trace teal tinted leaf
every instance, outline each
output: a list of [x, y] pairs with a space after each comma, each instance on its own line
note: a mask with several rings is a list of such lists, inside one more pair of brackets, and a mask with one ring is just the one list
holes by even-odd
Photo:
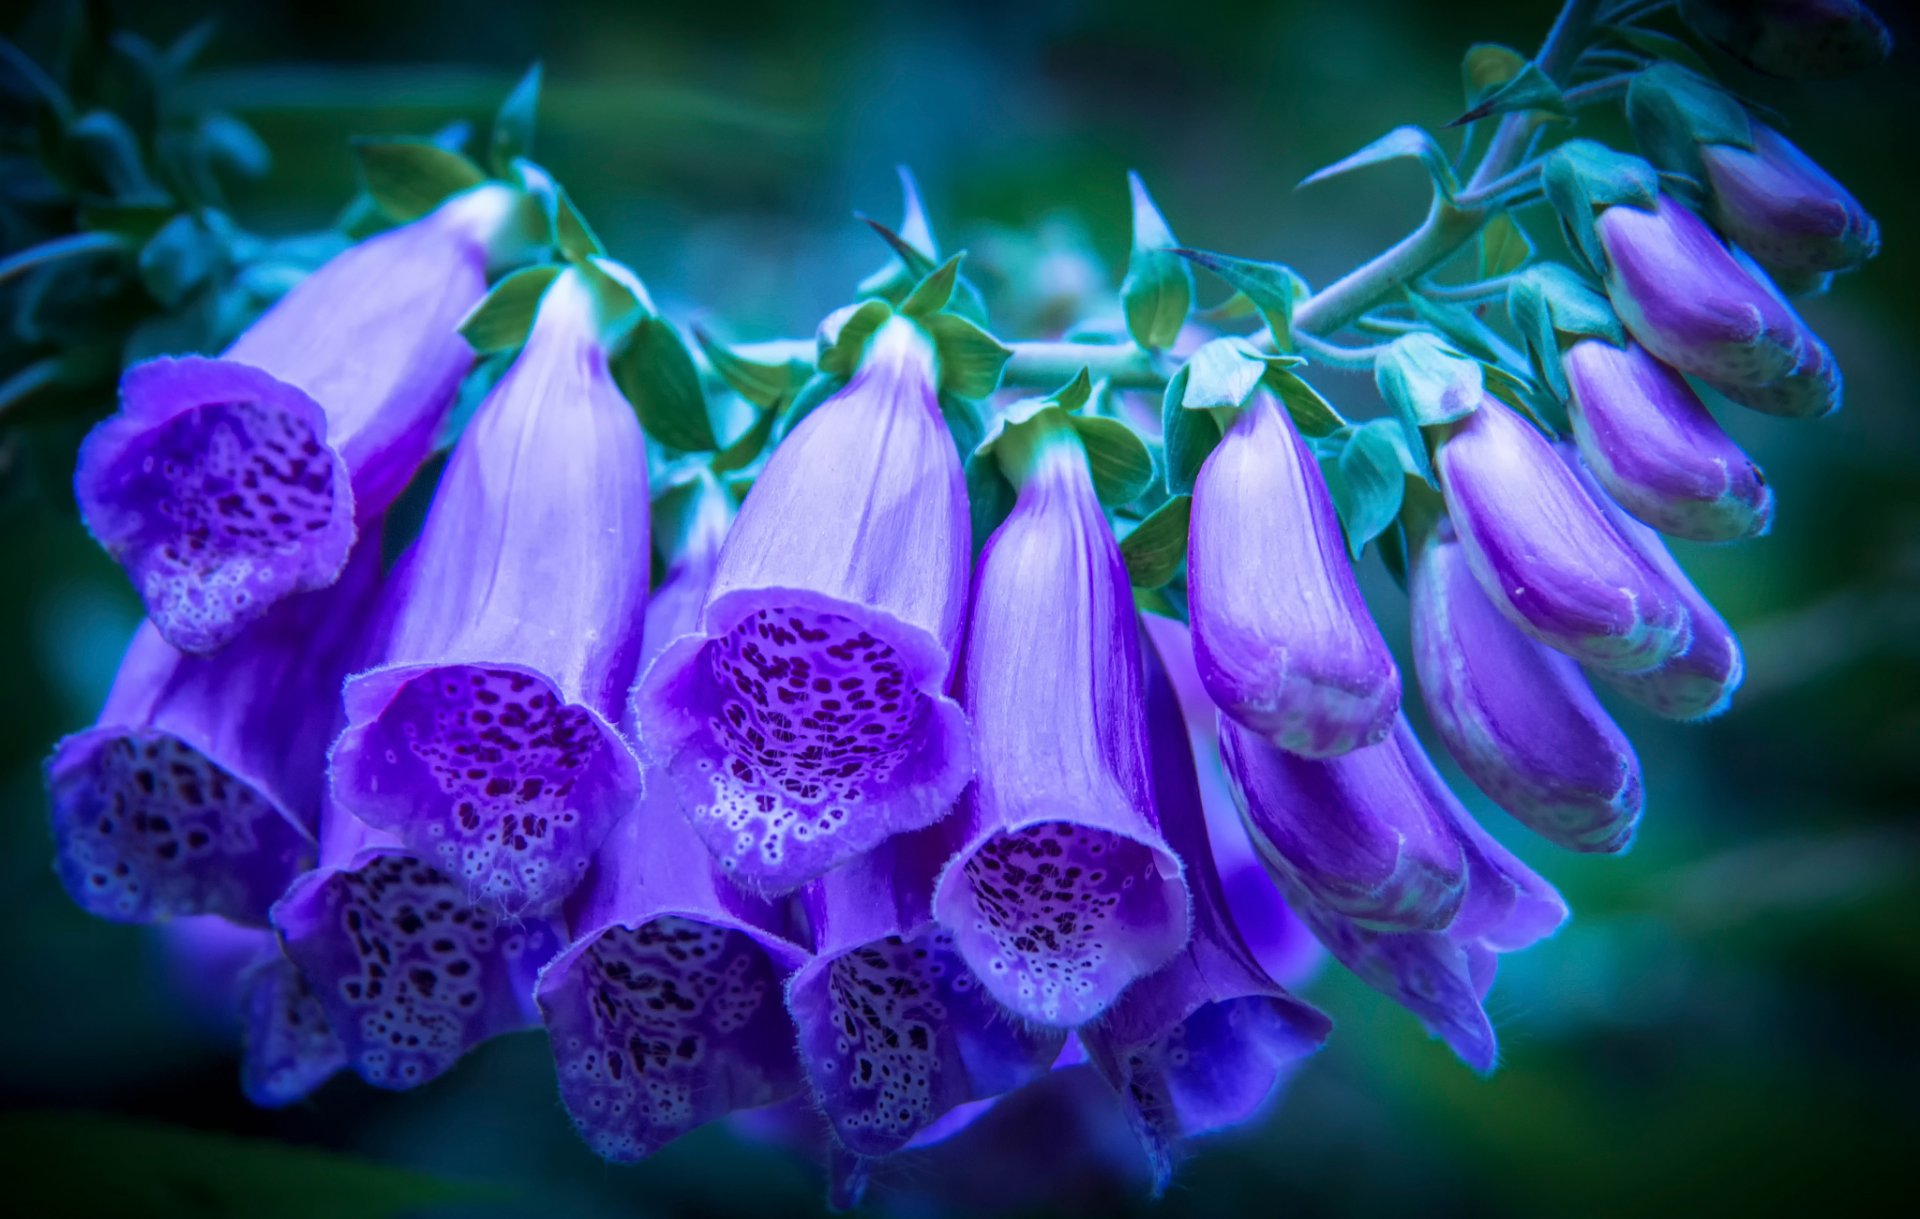
[[271, 153], [264, 141], [247, 123], [232, 114], [216, 111], [203, 115], [197, 127], [198, 141], [202, 154], [216, 168], [247, 178], [263, 177], [271, 167]]
[[1270, 368], [1262, 381], [1274, 393], [1288, 412], [1295, 426], [1305, 437], [1316, 438], [1331, 435], [1347, 425], [1345, 419], [1306, 381], [1293, 370], [1285, 368]]
[[714, 456], [710, 464], [715, 473], [727, 473], [745, 468], [758, 458], [766, 448], [779, 413], [772, 409], [759, 409], [749, 427], [737, 438]]
[[1410, 287], [1404, 296], [1419, 320], [1437, 331], [1459, 349], [1489, 363], [1498, 363], [1502, 357], [1503, 342], [1476, 314], [1472, 308], [1451, 302], [1433, 301]]
[[1558, 85], [1534, 63], [1529, 62], [1514, 76], [1498, 86], [1447, 126], [1458, 126], [1492, 116], [1531, 110], [1561, 116], [1569, 113], [1562, 92]]
[[1005, 364], [1013, 353], [977, 325], [955, 314], [940, 313], [925, 319], [922, 323], [933, 339], [937, 350], [941, 390], [969, 398], [984, 398], [997, 390]]
[[113, 232], [90, 232], [73, 234], [49, 240], [0, 258], [0, 283], [43, 266], [67, 259], [80, 259], [127, 252], [132, 248], [124, 238]]
[[532, 328], [540, 300], [548, 287], [560, 273], [561, 268], [550, 265], [523, 268], [502, 279], [460, 324], [459, 331], [476, 352], [483, 354], [514, 349], [524, 344]]
[[1156, 589], [1168, 583], [1177, 576], [1185, 564], [1191, 511], [1191, 496], [1182, 494], [1174, 496], [1144, 519], [1120, 541], [1121, 552], [1128, 569], [1130, 581], [1137, 589]]
[[1001, 471], [999, 462], [991, 450], [981, 449], [970, 455], [964, 464], [964, 475], [970, 510], [973, 547], [976, 557], [994, 532], [1012, 510], [1016, 497], [1013, 487]]
[[1180, 405], [1190, 410], [1220, 407], [1238, 407], [1244, 404], [1258, 386], [1268, 367], [1261, 355], [1241, 338], [1229, 337], [1209, 341], [1194, 352], [1186, 366], [1188, 374]]
[[139, 141], [123, 119], [109, 111], [95, 110], [80, 117], [68, 128], [67, 135], [78, 156], [91, 167], [112, 198], [125, 202], [163, 201], [166, 197], [149, 173], [140, 150]]
[[678, 332], [667, 320], [656, 315], [639, 320], [610, 364], [616, 381], [651, 436], [667, 447], [692, 452], [713, 450], [717, 444], [696, 365]]
[[1126, 424], [1110, 418], [1074, 415], [1068, 419], [1086, 452], [1096, 493], [1105, 506], [1114, 507], [1131, 502], [1146, 492], [1154, 478], [1154, 465], [1151, 453], [1144, 441]]
[[1510, 213], [1502, 213], [1495, 216], [1482, 231], [1479, 240], [1479, 278], [1485, 280], [1512, 273], [1525, 265], [1534, 255], [1533, 243], [1515, 218]]
[[1620, 347], [1626, 340], [1625, 331], [1607, 299], [1572, 269], [1556, 263], [1544, 263], [1521, 274], [1509, 288], [1507, 305], [1511, 320], [1521, 336], [1535, 372], [1563, 399], [1569, 392], [1559, 358], [1573, 344], [1584, 339], [1599, 339]]
[[775, 363], [751, 360], [738, 354], [696, 325], [692, 330], [696, 341], [715, 371], [728, 385], [748, 401], [762, 408], [774, 409], [793, 395], [813, 376], [813, 366], [798, 359]]
[[1465, 104], [1470, 109], [1518, 75], [1529, 63], [1525, 56], [1509, 47], [1491, 43], [1479, 43], [1470, 47], [1462, 59], [1462, 79]]
[[1626, 205], [1651, 210], [1658, 204], [1659, 178], [1652, 165], [1638, 157], [1616, 151], [1591, 139], [1578, 139], [1563, 144], [1546, 157], [1541, 177], [1545, 195], [1559, 214], [1578, 251], [1596, 268], [1604, 265], [1604, 253], [1594, 226], [1595, 215], [1609, 206]]
[[1179, 369], [1170, 380], [1163, 397], [1162, 434], [1167, 489], [1170, 495], [1191, 494], [1196, 477], [1206, 458], [1219, 443], [1223, 433], [1212, 411], [1188, 409], [1184, 404], [1191, 365]]
[[352, 141], [365, 188], [377, 206], [391, 218], [404, 223], [428, 214], [451, 196], [485, 182], [485, 175], [478, 165], [462, 154], [425, 140], [360, 139]]
[[1395, 340], [1376, 360], [1376, 382], [1383, 397], [1394, 408], [1404, 430], [1407, 447], [1423, 475], [1430, 475], [1422, 428], [1442, 425], [1463, 418], [1479, 407], [1485, 392], [1483, 364], [1452, 348], [1431, 333], [1413, 333]]
[[1398, 159], [1416, 159], [1424, 166], [1440, 194], [1449, 199], [1457, 192], [1458, 183], [1448, 158], [1429, 133], [1417, 127], [1403, 125], [1353, 154], [1308, 176], [1300, 185], [1311, 185], [1365, 167]]
[[937, 396], [942, 416], [962, 461], [979, 448], [987, 436], [988, 426], [979, 408], [973, 401], [943, 392]]
[[1073, 378], [1059, 389], [1047, 396], [1046, 400], [1071, 413], [1080, 411], [1093, 396], [1094, 388], [1088, 369], [1083, 366]]
[[142, 281], [150, 295], [164, 307], [171, 309], [207, 282], [225, 259], [226, 249], [224, 241], [191, 214], [179, 214], [167, 223], [141, 248], [138, 263]]
[[828, 333], [823, 330], [823, 344], [817, 363], [821, 371], [841, 377], [851, 377], [858, 366], [868, 340], [893, 314], [892, 308], [883, 300], [871, 299], [844, 311], [837, 328]]
[[1194, 289], [1191, 268], [1168, 248], [1178, 244], [1137, 173], [1128, 173], [1132, 205], [1132, 244], [1127, 273], [1121, 288], [1121, 300], [1128, 333], [1139, 346], [1151, 350], [1170, 346], [1177, 338], [1191, 309]]
[[542, 64], [535, 62], [505, 99], [496, 114], [490, 144], [490, 162], [496, 174], [504, 177], [509, 174], [516, 159], [530, 156], [533, 148], [539, 98], [542, 85]]
[[539, 205], [548, 230], [548, 241], [567, 259], [580, 262], [605, 253], [604, 247], [562, 186], [542, 168], [525, 158], [519, 158], [512, 165], [524, 188]]
[[1339, 478], [1328, 483], [1346, 535], [1351, 555], [1357, 561], [1366, 545], [1395, 523], [1402, 503], [1409, 460], [1398, 424], [1390, 420], [1373, 420], [1352, 430], [1333, 464]]
[[1180, 247], [1175, 253], [1211, 271], [1237, 290], [1237, 294], [1259, 312], [1280, 351], [1292, 350], [1291, 317], [1294, 307], [1310, 293], [1305, 281], [1295, 272], [1283, 265], [1237, 258]]
[[963, 252], [955, 255], [929, 273], [912, 289], [899, 306], [899, 312], [910, 317], [925, 318], [946, 309], [954, 294], [960, 263], [965, 256]]
[[856, 213], [857, 217], [873, 229], [894, 252], [910, 277], [908, 283], [916, 283], [924, 279], [937, 268], [931, 254], [920, 249], [883, 223], [865, 214]]

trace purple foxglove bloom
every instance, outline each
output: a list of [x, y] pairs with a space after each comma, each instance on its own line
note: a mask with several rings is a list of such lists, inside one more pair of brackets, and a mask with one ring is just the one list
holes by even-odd
[[1606, 208], [1595, 222], [1606, 259], [1606, 288], [1617, 314], [1636, 340], [1664, 363], [1719, 384], [1760, 387], [1792, 374], [1803, 365], [1809, 333], [1783, 302], [1743, 267], [1699, 218], [1671, 199], [1661, 195], [1654, 211], [1623, 204]]
[[1189, 531], [1188, 580], [1195, 651], [1202, 680], [1224, 713], [1278, 745], [1309, 757], [1331, 756], [1380, 741], [1390, 731], [1401, 693], [1398, 672], [1357, 588], [1338, 519], [1313, 455], [1271, 393], [1257, 392], [1207, 459], [1196, 480]]
[[1885, 60], [1893, 42], [1887, 26], [1860, 0], [1681, 0], [1682, 17], [1696, 32], [1757, 71], [1787, 78], [1831, 79], [1850, 74]]
[[136, 631], [96, 725], [59, 741], [46, 766], [58, 874], [73, 900], [92, 915], [130, 923], [205, 913], [264, 926], [269, 908], [295, 876], [312, 864], [324, 786], [326, 746], [338, 726], [337, 689], [354, 658], [379, 579], [378, 542], [358, 549], [346, 573], [333, 587], [290, 598], [216, 655], [201, 657], [179, 653], [148, 622]]
[[788, 990], [787, 1005], [799, 1032], [799, 1053], [817, 1103], [827, 1116], [840, 1145], [857, 1157], [878, 1157], [897, 1151], [942, 1115], [960, 1104], [999, 1094], [1046, 1073], [1060, 1052], [1064, 1033], [1009, 1017], [956, 945], [957, 935], [933, 922], [926, 901], [936, 872], [946, 857], [946, 836], [938, 829], [895, 838], [813, 883], [801, 897], [815, 936], [815, 955], [794, 974]]
[[[679, 1135], [735, 1110], [768, 1105], [795, 1095], [802, 1085], [792, 1026], [782, 1002], [787, 975], [808, 955], [786, 932], [783, 911], [726, 883], [664, 784], [656, 784], [601, 844], [591, 873], [569, 909], [575, 940], [539, 976], [536, 997], [544, 1014], [563, 1100], [581, 1136], [604, 1158], [625, 1162], [646, 1157]], [[725, 491], [713, 484], [701, 489], [681, 548], [648, 609], [646, 631], [650, 651], [692, 628], [729, 519]]]
[[122, 378], [122, 409], [95, 429], [81, 449], [74, 482], [80, 509], [92, 534], [126, 568], [161, 634], [181, 650], [207, 653], [228, 643], [244, 625], [290, 594], [326, 586], [340, 574], [357, 532], [379, 518], [429, 453], [434, 435], [473, 356], [456, 326], [486, 292], [487, 245], [509, 215], [513, 197], [501, 186], [459, 195], [425, 218], [370, 239], [337, 256], [288, 293], [218, 358], [161, 358], [135, 366]]
[[1879, 246], [1878, 224], [1839, 182], [1779, 133], [1757, 121], [1752, 123], [1752, 149], [1730, 144], [1707, 144], [1700, 151], [1712, 197], [1711, 215], [1718, 228], [1763, 265], [1777, 272], [1806, 274], [1849, 270], [1877, 254]]
[[1578, 851], [1617, 851], [1627, 847], [1643, 808], [1642, 773], [1631, 745], [1601, 707], [1574, 661], [1523, 635], [1497, 612], [1481, 591], [1450, 525], [1442, 521], [1416, 551], [1409, 585], [1414, 659], [1425, 703], [1438, 734], [1468, 777], [1506, 811], [1554, 843]]
[[1689, 627], [1685, 611], [1673, 588], [1624, 541], [1539, 431], [1490, 396], [1473, 413], [1457, 423], [1435, 453], [1434, 464], [1448, 508], [1475, 576], [1496, 608], [1525, 633], [1583, 662], [1619, 671], [1648, 670], [1686, 647]]
[[1624, 349], [1596, 338], [1576, 342], [1561, 358], [1571, 392], [1568, 404], [1573, 435], [1586, 462], [1611, 496], [1640, 519], [1668, 534], [1700, 541], [1729, 541], [1763, 535], [1771, 525], [1775, 498], [1761, 471], [1724, 432], [1683, 377], [1630, 339]]
[[1270, 869], [1286, 872], [1298, 890], [1341, 917], [1373, 929], [1389, 931], [1441, 930], [1451, 924], [1462, 903], [1465, 874], [1461, 847], [1447, 824], [1446, 811], [1429, 798], [1420, 781], [1420, 769], [1429, 765], [1410, 732], [1398, 731], [1382, 742], [1330, 760], [1305, 759], [1276, 748], [1244, 728], [1222, 718], [1221, 750], [1247, 830]]
[[1802, 343], [1801, 360], [1791, 373], [1760, 387], [1723, 381], [1709, 381], [1717, 391], [1737, 404], [1772, 415], [1791, 418], [1817, 418], [1839, 410], [1843, 397], [1843, 377], [1830, 348], [1808, 328], [1767, 273], [1742, 251], [1735, 251], [1737, 259], [1757, 281], [1762, 284], [1801, 329]]
[[894, 833], [920, 828], [946, 815], [973, 770], [964, 715], [945, 693], [964, 608], [971, 541], [969, 512], [955, 446], [938, 410], [933, 346], [911, 321], [894, 317], [875, 334], [852, 382], [804, 418], [767, 461], [727, 538], [697, 632], [674, 642], [649, 667], [634, 693], [633, 710], [643, 747], [674, 789], [701, 838], [737, 882], [770, 894], [784, 893], [871, 848]]
[[1085, 452], [1061, 413], [1051, 409], [1001, 439], [1001, 447], [1025, 446], [1015, 506], [981, 553], [963, 669], [963, 697], [974, 725], [979, 776], [958, 810], [952, 836], [961, 847], [940, 876], [933, 911], [992, 994], [1021, 1017], [1048, 1025], [1077, 1026], [1098, 1016], [1128, 984], [1167, 963], [1189, 939], [1189, 899], [1179, 862], [1157, 828], [1147, 743], [1140, 644], [1126, 568], [1095, 495]]
[[641, 794], [638, 764], [613, 727], [637, 666], [649, 570], [649, 511], [645, 437], [608, 371], [590, 287], [572, 270], [549, 286], [525, 348], [476, 413], [453, 453], [404, 576], [389, 582], [384, 663], [347, 681], [347, 727], [333, 751], [333, 792], [349, 811], [400, 840], [491, 908], [509, 915], [551, 909], [578, 884], [599, 841]]
[[1185, 950], [1161, 969], [1131, 985], [1100, 1020], [1079, 1031], [1093, 1063], [1121, 1095], [1153, 1166], [1156, 1192], [1163, 1191], [1172, 1174], [1172, 1149], [1178, 1140], [1230, 1127], [1253, 1117], [1291, 1064], [1321, 1047], [1332, 1025], [1322, 1013], [1293, 997], [1263, 970], [1237, 929], [1216, 867], [1187, 731], [1172, 684], [1150, 642], [1145, 647], [1148, 723], [1156, 803], [1169, 845], [1182, 857], [1193, 898], [1193, 933]]
[[[1661, 716], [1684, 721], [1710, 718], [1725, 710], [1744, 677], [1744, 660], [1738, 640], [1725, 620], [1698, 591], [1657, 533], [1610, 504], [1607, 508], [1621, 534], [1676, 591], [1686, 607], [1693, 628], [1689, 647], [1655, 670], [1627, 675], [1593, 669], [1591, 675], [1612, 689]], [[1593, 477], [1572, 454], [1566, 454], [1569, 466], [1587, 480]]]
[[537, 971], [560, 950], [564, 936], [557, 921], [535, 917], [508, 921], [468, 903], [464, 887], [383, 832], [359, 821], [331, 803], [322, 824], [320, 867], [298, 878], [272, 910], [272, 922], [290, 959], [305, 978], [342, 1047], [348, 1067], [376, 1088], [403, 1089], [421, 1085], [450, 1069], [465, 1052], [491, 1036], [538, 1026], [539, 1018], [532, 999]]

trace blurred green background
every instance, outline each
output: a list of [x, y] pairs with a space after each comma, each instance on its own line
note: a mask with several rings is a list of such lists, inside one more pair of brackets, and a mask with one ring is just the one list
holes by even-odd
[[[1881, 219], [1884, 254], [1803, 311], [1834, 347], [1849, 378], [1846, 410], [1817, 424], [1739, 415], [1726, 420], [1778, 488], [1774, 536], [1733, 550], [1689, 546], [1681, 556], [1747, 643], [1748, 679], [1729, 716], [1699, 727], [1620, 712], [1645, 761], [1650, 804], [1639, 844], [1625, 859], [1578, 859], [1519, 839], [1499, 813], [1474, 805], [1571, 899], [1576, 918], [1558, 937], [1506, 963], [1491, 1002], [1506, 1061], [1489, 1081], [1472, 1076], [1402, 1012], [1331, 968], [1307, 989], [1339, 1026], [1262, 1124], [1200, 1147], [1157, 1213], [1560, 1215], [1677, 1209], [1769, 1213], [1832, 1205], [1893, 1176], [1920, 1141], [1913, 1017], [1920, 1000], [1920, 798], [1920, 483], [1912, 335], [1920, 330], [1912, 138], [1920, 26], [1894, 4], [1895, 60], [1857, 79], [1816, 87], [1728, 77], [1790, 118], [1792, 134]], [[1046, 250], [1091, 249], [1105, 270], [1055, 257], [1039, 307], [997, 294], [995, 323], [1006, 337], [1033, 337], [1081, 292], [1111, 292], [1127, 247], [1124, 170], [1138, 168], [1184, 241], [1289, 264], [1320, 284], [1401, 235], [1425, 207], [1417, 170], [1389, 166], [1296, 192], [1298, 179], [1401, 122], [1441, 124], [1460, 110], [1459, 54], [1475, 40], [1533, 47], [1554, 10], [1535, 2], [1127, 0], [1069, 3], [468, 3], [227, 4], [162, 0], [120, 7], [125, 24], [159, 40], [218, 16], [195, 95], [249, 121], [273, 150], [272, 172], [232, 194], [233, 212], [252, 231], [278, 235], [326, 225], [354, 190], [350, 134], [423, 134], [459, 117], [481, 123], [533, 58], [548, 70], [537, 153], [671, 314], [746, 340], [807, 332], [883, 254], [852, 211], [896, 216], [895, 162], [916, 169], [943, 245], [979, 253], [983, 281]], [[0, 690], [0, 994], [0, 1166], [30, 1213], [760, 1215], [817, 1209], [820, 1183], [805, 1164], [709, 1128], [636, 1168], [605, 1167], [573, 1139], [535, 1033], [491, 1043], [451, 1075], [413, 1094], [385, 1095], [340, 1079], [292, 1111], [258, 1113], [240, 1099], [227, 1032], [184, 998], [149, 931], [89, 921], [66, 903], [52, 875], [38, 765], [54, 738], [91, 720], [138, 612], [131, 590], [77, 523], [61, 477], [8, 461], [0, 519]], [[902, 1214], [984, 1206], [1049, 1155], [1044, 1126], [1010, 1169], [983, 1155], [961, 1166], [907, 1163], [879, 1179]], [[1081, 1163], [1029, 1196], [1032, 1213], [1148, 1206]], [[1403, 600], [1370, 557], [1367, 588], [1391, 639], [1405, 636]], [[1365, 379], [1327, 376], [1329, 394], [1359, 415], [1380, 410]], [[344, 1155], [339, 1161], [228, 1140], [236, 1133]]]

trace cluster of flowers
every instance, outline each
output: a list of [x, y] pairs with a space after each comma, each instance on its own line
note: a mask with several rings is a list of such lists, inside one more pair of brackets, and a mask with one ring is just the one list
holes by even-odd
[[[216, 358], [155, 359], [126, 373], [120, 410], [87, 440], [75, 481], [88, 527], [127, 570], [148, 609], [96, 726], [61, 741], [47, 767], [59, 873], [77, 903], [103, 918], [143, 922], [209, 914], [254, 931], [244, 988], [249, 1096], [286, 1104], [343, 1067], [384, 1088], [423, 1084], [488, 1036], [544, 1025], [567, 1111], [599, 1154], [628, 1161], [727, 1113], [809, 1096], [848, 1157], [873, 1160], [946, 1132], [983, 1102], [1081, 1062], [1112, 1083], [1163, 1175], [1178, 1140], [1244, 1120], [1330, 1026], [1284, 987], [1302, 972], [1298, 918], [1331, 954], [1484, 1071], [1497, 1053], [1483, 1005], [1498, 957], [1552, 933], [1568, 914], [1555, 891], [1481, 829], [1440, 776], [1403, 715], [1401, 676], [1360, 594], [1308, 422], [1329, 410], [1282, 361], [1231, 338], [1204, 344], [1172, 379], [1168, 413], [1201, 403], [1219, 434], [1193, 476], [1180, 620], [1142, 613], [1108, 511], [1152, 494], [1130, 470], [1128, 424], [1088, 409], [1088, 383], [1003, 405], [964, 461], [948, 422], [962, 316], [953, 263], [827, 320], [818, 347], [836, 388], [790, 419], [743, 499], [702, 468], [649, 495], [649, 444], [608, 360], [654, 309], [636, 278], [598, 254], [518, 273], [488, 292], [489, 254], [522, 207], [520, 190], [489, 182], [334, 258]], [[1516, 410], [1512, 375], [1419, 333], [1380, 354], [1380, 390], [1410, 423], [1400, 524], [1418, 684], [1440, 743], [1488, 798], [1550, 841], [1579, 852], [1623, 850], [1643, 810], [1639, 763], [1588, 680], [1675, 719], [1721, 710], [1742, 676], [1738, 642], [1669, 556], [1659, 534], [1722, 542], [1765, 532], [1773, 496], [1686, 379], [1771, 414], [1818, 416], [1839, 405], [1836, 362], [1781, 295], [1871, 256], [1875, 225], [1836, 182], [1698, 76], [1665, 66], [1639, 73], [1627, 100], [1643, 149], [1702, 193], [1676, 201], [1648, 162], [1577, 140], [1543, 159], [1544, 188], [1592, 276], [1544, 265], [1512, 277], [1508, 308], [1572, 434], [1557, 445]], [[473, 318], [501, 319], [506, 295], [524, 303], [513, 360], [461, 430], [416, 538], [384, 563], [385, 517], [432, 452], [472, 360]]]

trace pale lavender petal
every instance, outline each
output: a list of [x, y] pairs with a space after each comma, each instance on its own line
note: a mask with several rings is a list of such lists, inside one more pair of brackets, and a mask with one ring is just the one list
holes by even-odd
[[1734, 257], [1756, 282], [1762, 285], [1800, 330], [1800, 358], [1789, 373], [1764, 385], [1751, 385], [1718, 378], [1704, 378], [1722, 395], [1741, 405], [1769, 414], [1789, 418], [1818, 418], [1832, 413], [1841, 408], [1844, 396], [1844, 378], [1830, 348], [1805, 323], [1770, 276], [1743, 251], [1735, 250]]
[[1765, 124], [1753, 122], [1751, 149], [1725, 144], [1702, 145], [1700, 153], [1712, 197], [1712, 217], [1721, 231], [1772, 271], [1792, 273], [1836, 272], [1853, 268], [1879, 252], [1879, 225], [1843, 186], [1790, 141]]

